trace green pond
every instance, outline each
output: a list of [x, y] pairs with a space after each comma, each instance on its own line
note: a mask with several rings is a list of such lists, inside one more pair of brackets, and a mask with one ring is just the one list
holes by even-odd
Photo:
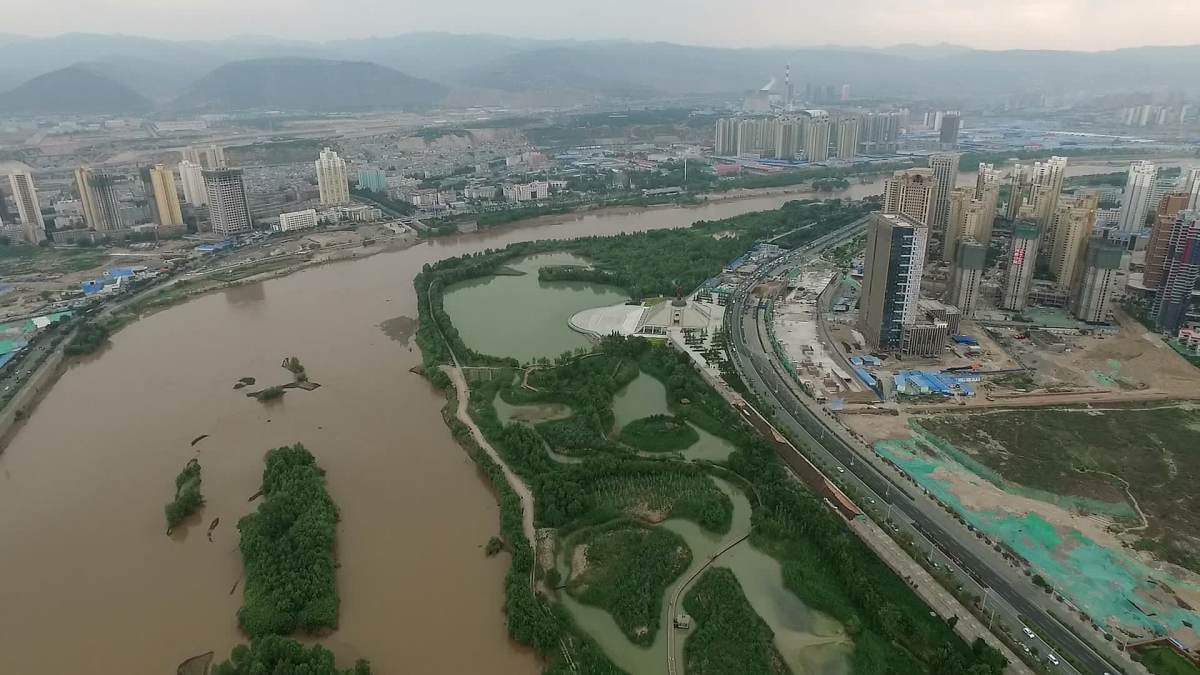
[[[750, 604], [775, 633], [775, 644], [795, 674], [849, 675], [853, 644], [838, 621], [809, 608], [783, 585], [780, 562], [753, 547], [746, 539], [716, 559], [713, 565], [730, 568], [738, 579]], [[666, 591], [662, 600], [659, 630], [651, 647], [641, 647], [630, 642], [606, 610], [580, 603], [564, 590], [559, 597], [576, 622], [617, 666], [631, 674], [647, 675], [667, 672], [667, 631], [674, 630], [668, 604], [680, 585], [707, 562], [709, 556], [728, 542], [744, 536], [750, 530], [751, 508], [743, 493], [723, 480], [714, 479], [719, 488], [730, 496], [734, 508], [732, 526], [727, 535], [716, 535], [689, 521], [671, 518], [659, 525], [681, 536], [692, 551], [692, 564]], [[561, 550], [557, 562], [563, 580], [569, 577], [570, 551]], [[675, 642], [677, 663], [682, 664], [687, 632], [679, 631]]]
[[[614, 435], [622, 428], [634, 420], [658, 414], [670, 414], [665, 386], [656, 378], [643, 372], [616, 394], [613, 401], [615, 424]], [[687, 423], [699, 434], [699, 440], [680, 453], [685, 458], [695, 460], [724, 461], [734, 448], [729, 442], [706, 431], [689, 422]]]
[[509, 268], [522, 272], [520, 276], [501, 275], [465, 281], [449, 286], [444, 295], [444, 307], [465, 344], [475, 351], [495, 356], [512, 356], [525, 363], [537, 357], [555, 357], [566, 351], [591, 345], [591, 340], [568, 327], [568, 318], [585, 309], [623, 303], [629, 298], [613, 286], [578, 282], [543, 282], [538, 280], [538, 269], [543, 266], [588, 264], [586, 260], [567, 253], [551, 253], [528, 257], [509, 264]]

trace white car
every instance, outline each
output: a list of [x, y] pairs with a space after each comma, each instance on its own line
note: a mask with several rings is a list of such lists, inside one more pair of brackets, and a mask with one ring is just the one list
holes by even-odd
[[1056, 666], [1060, 664], [1059, 659], [1052, 653], [1047, 653], [1047, 660], [1052, 664]]
[[1027, 627], [1023, 626], [1023, 631], [1026, 636], [1030, 638], [1035, 638], [1035, 634]]

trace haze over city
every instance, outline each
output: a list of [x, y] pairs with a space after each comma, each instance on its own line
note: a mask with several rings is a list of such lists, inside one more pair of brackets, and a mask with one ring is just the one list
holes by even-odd
[[68, 32], [100, 32], [186, 40], [227, 38], [238, 35], [265, 35], [283, 39], [328, 40], [427, 31], [500, 34], [537, 39], [625, 39], [723, 47], [810, 46], [830, 44], [881, 47], [902, 43], [952, 43], [982, 49], [1056, 49], [1089, 51], [1148, 45], [1196, 44], [1195, 26], [1200, 24], [1200, 5], [1190, 0], [1010, 0], [1006, 2], [966, 2], [959, 0], [911, 0], [900, 5], [869, 0], [816, 1], [750, 0], [733, 4], [724, 0], [618, 0], [600, 3], [553, 2], [546, 0], [452, 0], [437, 3], [366, 0], [348, 5], [308, 0], [298, 2], [279, 0], [218, 0], [192, 5], [171, 5], [143, 0], [103, 3], [51, 0], [39, 3], [5, 3], [5, 32], [44, 36]]

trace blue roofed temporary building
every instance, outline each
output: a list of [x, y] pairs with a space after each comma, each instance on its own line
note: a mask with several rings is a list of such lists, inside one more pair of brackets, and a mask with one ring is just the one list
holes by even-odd
[[870, 373], [863, 368], [860, 367], [852, 369], [859, 379], [876, 394], [878, 398], [882, 400], [884, 398], [881, 383]]
[[972, 378], [971, 374], [960, 377], [954, 374], [915, 370], [907, 370], [894, 374], [894, 382], [897, 393], [910, 396], [925, 395], [939, 395], [948, 397], [957, 394], [965, 396], [974, 396], [974, 389], [966, 383]]

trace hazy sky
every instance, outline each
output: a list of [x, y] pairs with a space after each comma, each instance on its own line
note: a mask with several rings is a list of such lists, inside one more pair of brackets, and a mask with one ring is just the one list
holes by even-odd
[[982, 48], [1104, 49], [1151, 44], [1192, 44], [1200, 42], [1200, 0], [327, 0], [201, 0], [187, 3], [149, 0], [0, 0], [1, 32], [45, 35], [76, 31], [136, 34], [176, 39], [205, 39], [250, 34], [309, 39], [346, 38], [420, 31], [481, 32], [540, 38], [624, 38], [722, 46], [804, 46], [830, 43], [881, 46], [905, 42], [952, 42]]

